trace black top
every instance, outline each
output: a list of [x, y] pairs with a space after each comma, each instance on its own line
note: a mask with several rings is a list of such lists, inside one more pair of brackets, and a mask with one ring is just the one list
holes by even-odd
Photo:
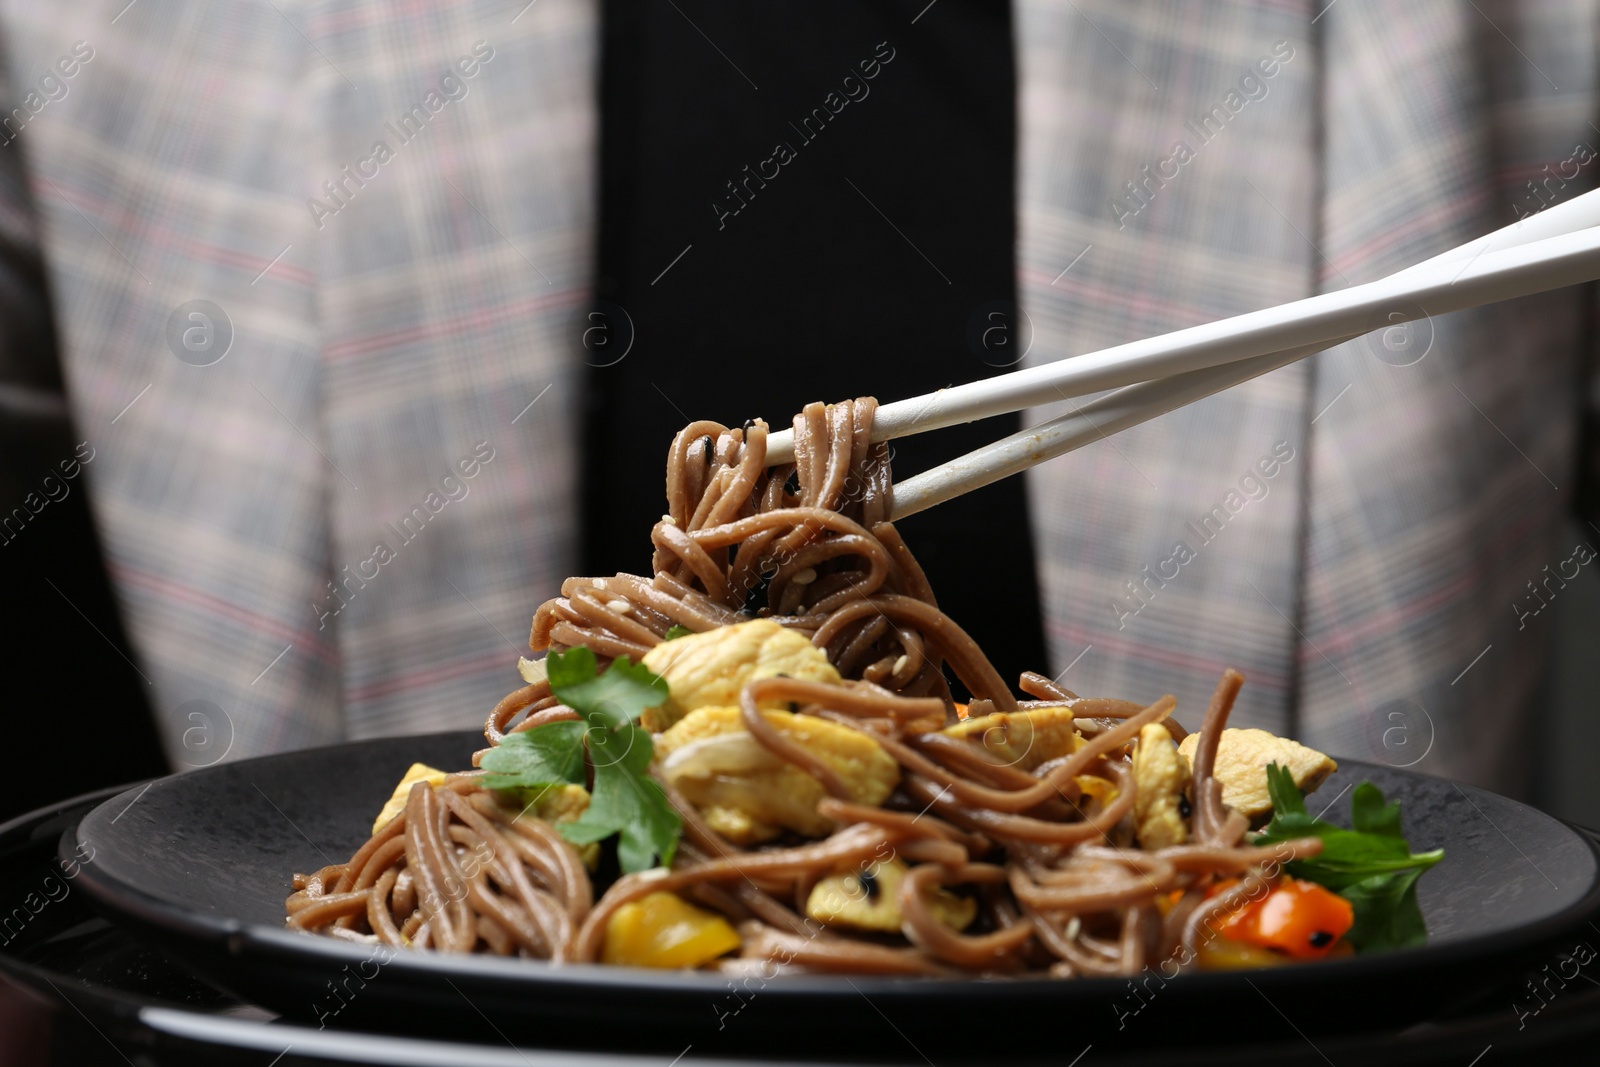
[[[744, 6], [691, 0], [639, 3], [610, 0], [604, 7], [598, 309], [590, 359], [583, 573], [641, 572], [649, 566], [648, 531], [664, 510], [663, 461], [674, 431], [696, 418], [736, 425], [758, 415], [779, 429], [806, 403], [871, 394], [887, 402], [999, 372], [1017, 361], [1027, 344], [1015, 327], [1015, 84], [1009, 7], [1004, 2], [857, 0]], [[907, 520], [900, 525], [946, 610], [979, 641], [1010, 682], [1024, 669], [1047, 670], [1024, 485], [1015, 477]], [[1017, 429], [1015, 415], [895, 443], [894, 465], [900, 479]]]

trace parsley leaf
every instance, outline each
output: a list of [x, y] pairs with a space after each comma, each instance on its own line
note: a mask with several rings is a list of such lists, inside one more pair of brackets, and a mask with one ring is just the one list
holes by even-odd
[[684, 637], [693, 635], [695, 632], [680, 624], [675, 624], [666, 631], [663, 641], [669, 641]]
[[1386, 804], [1382, 793], [1371, 782], [1363, 782], [1353, 791], [1351, 806], [1352, 825], [1355, 830], [1390, 837], [1403, 842], [1400, 822], [1400, 808], [1398, 803]]
[[1345, 936], [1359, 952], [1424, 944], [1427, 932], [1414, 890], [1421, 874], [1444, 857], [1441, 849], [1415, 855], [1401, 832], [1399, 803], [1387, 803], [1379, 788], [1367, 781], [1354, 788], [1351, 801], [1352, 829], [1344, 829], [1311, 817], [1288, 769], [1274, 763], [1267, 768], [1268, 790], [1275, 811], [1272, 819], [1253, 842], [1261, 846], [1301, 837], [1318, 837], [1324, 844], [1320, 855], [1287, 865], [1287, 873], [1335, 891], [1351, 902], [1356, 922]]
[[562, 703], [578, 712], [593, 726], [619, 729], [629, 724], [647, 709], [664, 703], [669, 694], [666, 681], [641, 664], [635, 665], [625, 656], [617, 658], [603, 674], [597, 674], [595, 657], [588, 648], [578, 647], [564, 653], [553, 653], [547, 657], [547, 669], [552, 691]]
[[523, 788], [540, 789], [559, 783], [585, 785], [584, 736], [588, 729], [584, 722], [557, 722], [506, 735], [500, 744], [484, 755], [481, 765], [488, 772], [482, 781], [485, 787], [498, 790]]
[[681, 831], [681, 821], [659, 784], [646, 774], [654, 753], [649, 733], [631, 723], [608, 734], [591, 733], [591, 756], [594, 766], [594, 788], [590, 804], [578, 821], [557, 827], [565, 838], [579, 844], [602, 840], [618, 832], [618, 857], [623, 870], [630, 873], [654, 867], [654, 858], [659, 854], [663, 866], [671, 863]]
[[1339, 893], [1352, 903], [1355, 923], [1345, 936], [1359, 951], [1422, 945], [1427, 941], [1425, 923], [1416, 898], [1416, 883], [1426, 868], [1420, 867], [1398, 873], [1372, 876], [1345, 888]]
[[578, 821], [558, 824], [556, 830], [573, 843], [584, 844], [619, 835], [618, 854], [623, 870], [630, 873], [654, 867], [657, 855], [663, 865], [671, 863], [681, 831], [681, 820], [658, 783], [647, 775], [654, 753], [650, 734], [632, 722], [645, 710], [662, 704], [669, 694], [665, 680], [625, 657], [617, 658], [602, 675], [591, 652], [582, 647], [549, 655], [545, 661], [553, 695], [580, 715], [582, 721], [551, 723], [507, 735], [495, 749], [483, 757], [485, 787], [496, 789], [540, 789], [563, 783], [585, 784], [585, 749], [594, 774], [590, 803]]
[[1292, 774], [1287, 767], [1273, 762], [1266, 768], [1269, 796], [1273, 805], [1275, 819], [1294, 815], [1307, 816], [1307, 811], [1303, 798], [1294, 782]]

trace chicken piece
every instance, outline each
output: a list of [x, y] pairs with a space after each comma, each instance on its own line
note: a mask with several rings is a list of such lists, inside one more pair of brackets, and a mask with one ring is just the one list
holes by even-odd
[[[551, 785], [536, 791], [523, 791], [518, 818], [537, 818], [555, 826], [577, 821], [588, 808], [591, 798], [587, 788], [574, 784]], [[574, 845], [581, 860], [591, 872], [597, 869], [601, 848], [598, 841]]]
[[518, 657], [518, 668], [519, 674], [526, 684], [539, 684], [548, 680], [546, 659], [530, 660], [524, 657]]
[[[870, 862], [859, 870], [832, 874], [817, 882], [808, 896], [805, 911], [808, 917], [831, 926], [874, 932], [897, 933], [901, 930], [902, 916], [899, 900], [900, 886], [909, 869], [898, 857]], [[954, 930], [963, 930], [976, 917], [977, 901], [940, 888], [933, 888], [922, 894], [934, 916]]]
[[[1267, 787], [1266, 767], [1274, 762], [1287, 767], [1302, 795], [1315, 791], [1337, 768], [1336, 762], [1326, 755], [1294, 741], [1255, 728], [1230, 728], [1224, 730], [1220, 739], [1214, 774], [1223, 785], [1222, 802], [1257, 823], [1271, 815], [1272, 806]], [[1194, 733], [1187, 736], [1179, 746], [1179, 751], [1191, 768], [1200, 734]]]
[[448, 777], [446, 772], [418, 762], [409, 767], [380, 811], [372, 826], [372, 833], [376, 834], [381, 828], [404, 810], [412, 787], [419, 781], [426, 781], [433, 785], [441, 784]]
[[526, 806], [531, 800], [531, 806], [520, 812], [519, 817], [535, 817], [553, 825], [577, 821], [583, 814], [590, 803], [590, 793], [581, 786], [573, 784], [558, 784], [535, 790], [522, 790], [521, 803]]
[[1132, 759], [1132, 772], [1136, 789], [1134, 808], [1135, 836], [1142, 848], [1154, 849], [1183, 844], [1189, 840], [1187, 817], [1190, 808], [1187, 796], [1191, 775], [1188, 762], [1181, 756], [1166, 727], [1160, 723], [1149, 723], [1142, 728]]
[[[536, 790], [530, 789], [500, 791], [501, 804], [513, 804], [518, 811], [517, 818], [538, 818], [553, 825], [575, 821], [582, 816], [590, 801], [590, 793], [580, 785], [562, 784]], [[437, 787], [447, 779], [449, 773], [421, 763], [414, 763], [400, 781], [373, 824], [372, 832], [376, 834], [384, 825], [404, 810], [412, 787], [421, 780]], [[579, 856], [590, 870], [596, 869], [599, 856], [598, 842], [576, 846]]]
[[[651, 732], [663, 731], [697, 708], [712, 706], [738, 706], [742, 685], [751, 680], [783, 675], [796, 679], [838, 685], [843, 681], [824, 653], [802, 635], [765, 618], [661, 642], [644, 655], [642, 664], [666, 680], [671, 694], [663, 705], [645, 711], [640, 721]], [[764, 707], [783, 708], [786, 702], [770, 701]]]
[[1046, 707], [968, 718], [941, 731], [947, 736], [978, 740], [983, 747], [1005, 764], [1030, 772], [1046, 762], [1075, 752], [1085, 742], [1073, 725], [1074, 713], [1070, 707]]
[[[834, 830], [834, 822], [816, 813], [816, 803], [826, 795], [822, 786], [813, 776], [773, 755], [746, 732], [737, 706], [697, 707], [655, 739], [655, 752], [663, 777], [695, 805], [712, 828], [740, 846], [772, 839], [786, 829], [811, 837], [821, 837]], [[821, 758], [845, 783], [854, 802], [880, 805], [899, 782], [899, 765], [870, 736], [814, 716], [769, 709], [763, 713], [768, 723]]]

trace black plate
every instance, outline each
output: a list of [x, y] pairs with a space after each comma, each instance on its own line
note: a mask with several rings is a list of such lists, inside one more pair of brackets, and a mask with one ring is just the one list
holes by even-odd
[[1348, 761], [1319, 794], [1336, 822], [1347, 808], [1344, 788], [1368, 778], [1405, 806], [1406, 831], [1415, 848], [1445, 847], [1448, 858], [1422, 880], [1420, 896], [1432, 937], [1427, 948], [1265, 971], [1145, 979], [961, 981], [800, 976], [733, 983], [720, 975], [589, 966], [554, 967], [527, 961], [406, 951], [379, 965], [368, 948], [282, 929], [290, 873], [344, 860], [367, 837], [372, 817], [411, 761], [461, 768], [482, 742], [480, 734], [455, 733], [369, 741], [226, 764], [155, 782], [106, 801], [63, 838], [62, 855], [93, 849], [79, 882], [96, 903], [183, 954], [222, 985], [288, 1016], [321, 1026], [362, 1026], [433, 1035], [481, 1033], [486, 1019], [507, 1038], [551, 1046], [648, 1049], [675, 1056], [689, 1046], [792, 1056], [904, 1055], [909, 1045], [939, 1060], [994, 1051], [997, 1035], [1014, 1051], [1056, 1048], [1069, 1060], [1089, 1044], [1188, 1044], [1220, 1025], [1248, 1025], [1255, 1033], [1322, 1034], [1405, 1024], [1467, 997], [1496, 975], [1550, 950], [1554, 941], [1600, 915], [1600, 855], [1586, 838], [1548, 815], [1497, 795], [1415, 773]]
[[[240, 1063], [256, 1067], [306, 1067], [349, 1063], [402, 1064], [424, 1067], [557, 1067], [552, 1056], [540, 1050], [511, 1048], [485, 1019], [474, 1043], [432, 1041], [291, 1025], [204, 984], [119, 928], [90, 913], [84, 894], [69, 894], [0, 946], [0, 975], [56, 1002], [49, 1062], [77, 1066], [102, 1062], [121, 1067], [130, 1059], [167, 1065]], [[1492, 1062], [1586, 1062], [1600, 1033], [1600, 988], [1573, 980], [1561, 989], [1562, 957], [1577, 947], [1571, 939], [1540, 963], [1557, 963], [1555, 980], [1541, 968], [1506, 973], [1471, 1004], [1402, 1031], [1370, 1031], [1307, 1040], [1283, 1027], [1284, 1035], [1258, 1033], [1255, 1026], [1214, 1033], [1183, 1053], [1186, 1067], [1326, 1067], [1327, 1063], [1360, 1063], [1367, 1067], [1462, 1067], [1493, 1048]], [[60, 836], [103, 800], [125, 790], [118, 787], [55, 804], [0, 827], [0, 912], [63, 873], [55, 858]], [[1082, 1061], [1084, 1067], [1162, 1067], [1171, 1061], [1170, 1048], [1121, 1047], [1105, 1042]], [[659, 1056], [584, 1056], [581, 1067], [662, 1067]], [[733, 1064], [704, 1044], [679, 1060], [678, 1067]], [[1017, 1067], [1061, 1065], [1061, 1057], [1034, 1058], [1012, 1054], [1006, 1060]], [[1550, 1003], [1529, 997], [1528, 979], [1548, 984]], [[924, 1063], [908, 1045], [898, 1058], [920, 1066]], [[774, 1056], [786, 1057], [786, 1042], [772, 1042]]]
[[[288, 1024], [206, 985], [88, 910], [85, 894], [69, 894], [0, 946], [0, 975], [59, 1003], [52, 1025], [51, 1062], [79, 1067], [102, 1062], [123, 1067], [127, 1059], [168, 1065], [240, 1063], [256, 1067], [300, 1067], [350, 1063], [405, 1064], [420, 1067], [556, 1067], [552, 1056], [540, 1050], [511, 1048], [486, 1020], [473, 1043], [429, 1041]], [[1573, 980], [1561, 989], [1559, 957], [1575, 947], [1570, 940], [1550, 958], [1558, 962], [1556, 981], [1543, 971], [1507, 973], [1471, 1005], [1400, 1032], [1374, 1031], [1306, 1040], [1290, 1031], [1285, 1039], [1251, 1029], [1212, 1034], [1183, 1054], [1186, 1067], [1326, 1067], [1326, 1063], [1360, 1063], [1367, 1067], [1462, 1067], [1492, 1047], [1494, 1056], [1483, 1062], [1586, 1062], [1600, 1033], [1600, 988]], [[55, 858], [60, 836], [100, 802], [125, 790], [118, 787], [56, 804], [0, 826], [0, 908], [0, 912], [63, 873]], [[1123, 1048], [1099, 1044], [1082, 1067], [1161, 1067], [1172, 1060], [1168, 1048]], [[662, 1067], [659, 1056], [585, 1056], [581, 1067]], [[733, 1064], [706, 1044], [680, 1059], [678, 1067]], [[1529, 998], [1528, 978], [1549, 983], [1553, 997], [1548, 1005]], [[1035, 1059], [1012, 1054], [1006, 1060], [1017, 1067], [1061, 1063], [1059, 1056]], [[908, 1045], [899, 1060], [923, 1065]], [[774, 1042], [773, 1055], [786, 1056], [786, 1042]], [[1521, 1019], [1506, 1009], [1512, 1005], [1534, 1016]]]

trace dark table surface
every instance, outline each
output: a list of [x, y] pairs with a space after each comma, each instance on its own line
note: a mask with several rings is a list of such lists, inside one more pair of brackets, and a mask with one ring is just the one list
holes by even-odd
[[[663, 1067], [661, 1058], [512, 1047], [486, 1018], [479, 1042], [429, 1041], [292, 1025], [221, 990], [156, 949], [146, 946], [94, 912], [53, 858], [62, 832], [98, 801], [126, 787], [118, 787], [30, 814], [0, 828], [0, 1065], [205, 1065], [392, 1064], [529, 1067], [628, 1065]], [[1219, 1019], [1213, 1033], [1197, 1033], [1181, 1057], [1186, 1067], [1210, 1064], [1453, 1064], [1461, 1067], [1592, 1058], [1600, 1032], [1600, 931], [1585, 925], [1550, 942], [1541, 967], [1484, 976], [1471, 999], [1404, 1031], [1361, 1031], [1361, 1004], [1330, 1004], [1328, 1009], [1350, 1016], [1350, 1031], [1335, 1038], [1284, 1038], [1282, 1027], [1261, 1027], [1262, 1006], [1242, 1004], [1237, 1018]], [[1085, 1067], [1172, 1062], [1172, 1049], [1081, 1045], [1073, 1039], [1071, 1021], [1063, 1018], [1060, 1041], [1050, 1048], [1022, 1048], [1006, 1042], [1004, 1020], [970, 1020], [968, 1024], [996, 1027], [996, 1059]], [[934, 1028], [907, 1037], [903, 1062], [946, 1066]], [[676, 1062], [677, 1067], [742, 1062], [719, 1056], [715, 1048], [690, 1048]], [[784, 1062], [783, 1036], [774, 1034], [772, 1062]], [[832, 1062], [855, 1062], [846, 1048]]]

